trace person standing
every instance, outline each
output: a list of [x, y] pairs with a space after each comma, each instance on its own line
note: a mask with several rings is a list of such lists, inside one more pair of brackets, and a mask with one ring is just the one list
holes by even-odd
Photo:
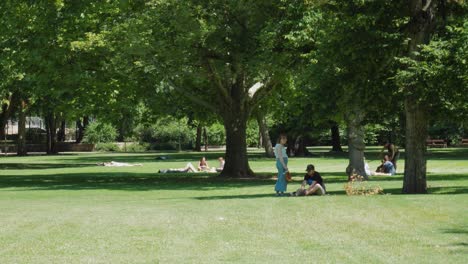
[[275, 185], [276, 196], [283, 196], [285, 191], [287, 190], [287, 184], [286, 175], [285, 175], [288, 170], [287, 163], [288, 165], [288, 157], [286, 151], [287, 135], [282, 133], [279, 137], [276, 146], [275, 144], [274, 152], [276, 160], [276, 167], [278, 171], [278, 175], [276, 184]]

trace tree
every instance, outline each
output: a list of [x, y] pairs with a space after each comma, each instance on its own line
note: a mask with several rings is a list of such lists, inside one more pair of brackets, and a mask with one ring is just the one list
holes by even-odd
[[[246, 145], [246, 127], [253, 110], [281, 81], [282, 70], [285, 63], [280, 34], [271, 30], [278, 29], [278, 20], [285, 13], [283, 3], [272, 3], [268, 1], [241, 2], [191, 1], [167, 1], [163, 3], [152, 3], [136, 17], [128, 20], [127, 35], [140, 49], [141, 53], [138, 57], [138, 62], [155, 84], [161, 84], [170, 90], [177, 91], [194, 102], [214, 113], [222, 119], [226, 132], [226, 164], [220, 176], [231, 177], [252, 177], [253, 173], [248, 164]], [[264, 85], [258, 89], [251, 89], [256, 82], [260, 82]]]
[[[409, 20], [404, 29], [409, 41], [406, 56], [400, 59], [403, 66], [396, 76], [397, 81], [405, 96], [406, 130], [406, 145], [405, 172], [402, 193], [427, 193], [426, 172], [426, 142], [430, 108], [439, 105], [432, 98], [443, 98], [446, 106], [450, 106], [454, 109], [460, 109], [455, 105], [466, 106], [466, 97], [460, 91], [467, 88], [467, 70], [466, 63], [462, 62], [467, 55], [466, 46], [467, 35], [466, 30], [466, 1], [432, 1], [410, 0], [406, 9]], [[458, 25], [460, 31], [447, 35], [447, 26], [451, 24]], [[441, 82], [440, 78], [447, 81], [448, 86]], [[457, 14], [457, 10], [461, 11], [461, 15]], [[463, 104], [460, 100], [465, 100]]]

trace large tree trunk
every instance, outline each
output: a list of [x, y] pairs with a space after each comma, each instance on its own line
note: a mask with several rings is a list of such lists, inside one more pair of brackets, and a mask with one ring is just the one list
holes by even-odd
[[219, 176], [226, 177], [232, 177], [236, 178], [253, 177], [254, 173], [250, 168], [248, 161], [246, 139], [246, 130], [248, 117], [246, 113], [239, 111], [233, 111], [230, 113], [225, 113], [224, 120], [224, 125], [226, 132], [226, 159], [225, 167]]
[[18, 92], [17, 94], [16, 92], [12, 94], [7, 98], [6, 98], [9, 102], [9, 104], [6, 103], [1, 106], [2, 109], [0, 115], [0, 139], [4, 140], [6, 135], [6, 133], [5, 129], [7, 124], [10, 117], [14, 114], [15, 110], [19, 104]]
[[2, 104], [1, 108], [0, 117], [0, 140], [3, 140], [5, 137], [5, 128], [8, 121], [9, 115], [9, 105], [5, 103], [6, 104]]
[[204, 147], [206, 153], [208, 150], [208, 142], [207, 131], [206, 127], [203, 127], [203, 131]]
[[265, 117], [262, 113], [257, 113], [256, 117], [260, 132], [261, 138], [261, 145], [264, 147], [266, 156], [269, 157], [274, 157], [274, 152], [273, 148], [269, 134], [269, 132]]
[[340, 137], [339, 128], [338, 124], [336, 122], [332, 122], [331, 127], [331, 135], [332, 151], [339, 152], [343, 152], [343, 150], [341, 146], [341, 141]]
[[[418, 86], [423, 84], [418, 83], [406, 88], [405, 108], [406, 118], [406, 132], [404, 180], [403, 185], [402, 192], [410, 194], [421, 193], [427, 193], [426, 170], [426, 159], [425, 155], [426, 149], [427, 121], [426, 123], [427, 110], [424, 104], [419, 102], [417, 94], [414, 94]], [[408, 56], [414, 59], [419, 60], [416, 53], [420, 49], [419, 45], [428, 43], [435, 26], [435, 19], [436, 1], [416, 0], [409, 0], [409, 7], [411, 18], [409, 22], [407, 34], [409, 38]]]
[[46, 153], [49, 154], [57, 154], [58, 152], [56, 146], [56, 121], [55, 117], [53, 113], [48, 113], [45, 119], [47, 135], [46, 146]]
[[27, 155], [26, 142], [26, 102], [23, 100], [21, 100], [19, 106], [18, 132], [17, 149], [17, 155], [19, 156], [23, 156]]
[[426, 115], [426, 111], [416, 104], [414, 101], [408, 98], [405, 100], [406, 122], [406, 138], [405, 161], [403, 193], [427, 193], [426, 172], [426, 160], [425, 156], [426, 152], [427, 126]]
[[359, 104], [354, 104], [354, 109], [350, 109], [348, 113], [345, 116], [347, 127], [348, 140], [349, 162], [347, 169], [346, 167], [346, 172], [349, 178], [354, 173], [362, 176], [366, 179], [369, 179], [365, 172], [364, 165], [364, 151], [365, 147], [364, 140], [364, 127], [362, 123], [364, 119], [364, 114]]
[[77, 132], [76, 139], [76, 143], [81, 143], [84, 137], [85, 130], [89, 123], [89, 119], [86, 115], [84, 118], [83, 116], [83, 122], [81, 122], [81, 119], [78, 119], [76, 125], [78, 130]]
[[310, 153], [307, 149], [305, 145], [304, 136], [302, 135], [298, 135], [294, 141], [294, 147], [293, 152], [294, 150], [294, 156], [299, 157], [304, 157], [309, 155]]
[[66, 124], [65, 120], [62, 120], [60, 123], [60, 127], [58, 132], [57, 135], [57, 141], [60, 142], [64, 142], [66, 138], [65, 139], [66, 135], [65, 131], [66, 129]]
[[197, 128], [196, 136], [195, 149], [193, 150], [201, 152], [201, 142], [202, 130], [202, 126], [203, 125], [199, 124], [198, 123]]

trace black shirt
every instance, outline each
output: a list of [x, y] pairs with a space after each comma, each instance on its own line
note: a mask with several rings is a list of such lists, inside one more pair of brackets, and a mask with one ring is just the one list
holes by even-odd
[[312, 183], [312, 181], [319, 183], [324, 189], [325, 187], [323, 183], [323, 179], [320, 174], [316, 170], [312, 176], [310, 176], [307, 174], [305, 174], [304, 179], [310, 186]]

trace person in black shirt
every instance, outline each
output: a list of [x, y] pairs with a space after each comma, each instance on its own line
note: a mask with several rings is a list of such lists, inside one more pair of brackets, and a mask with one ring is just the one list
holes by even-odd
[[[304, 179], [301, 185], [301, 188], [294, 193], [292, 194], [297, 196], [310, 195], [316, 194], [320, 195], [324, 195], [326, 193], [325, 186], [323, 182], [323, 179], [320, 174], [315, 169], [314, 165], [310, 164], [309, 164], [306, 169], [307, 173], [304, 177]], [[309, 186], [306, 190], [306, 185], [310, 185]]]

